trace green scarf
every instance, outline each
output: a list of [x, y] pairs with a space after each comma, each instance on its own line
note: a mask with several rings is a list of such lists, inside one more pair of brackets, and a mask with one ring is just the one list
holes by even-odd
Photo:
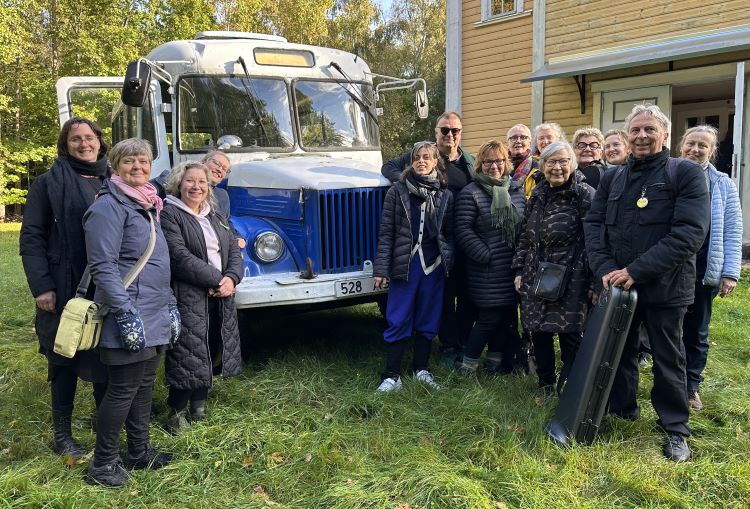
[[500, 179], [493, 178], [483, 173], [476, 172], [473, 177], [479, 184], [492, 198], [492, 202], [490, 208], [492, 220], [492, 225], [494, 228], [501, 229], [508, 245], [514, 248], [517, 234], [517, 225], [520, 219], [511, 202], [510, 194], [508, 190], [511, 180], [509, 176], [505, 176]]

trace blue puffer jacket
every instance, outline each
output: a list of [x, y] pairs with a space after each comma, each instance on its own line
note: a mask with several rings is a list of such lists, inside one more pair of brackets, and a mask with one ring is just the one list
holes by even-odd
[[150, 236], [150, 225], [145, 210], [126, 196], [111, 181], [106, 180], [99, 196], [87, 211], [83, 218], [89, 267], [96, 289], [94, 301], [110, 306], [110, 312], [105, 320], [99, 345], [106, 348], [123, 348], [114, 314], [121, 311], [138, 311], [143, 322], [147, 347], [169, 344], [170, 330], [169, 302], [174, 299], [170, 285], [170, 262], [168, 246], [160, 227], [156, 224], [156, 246], [146, 265], [132, 284], [125, 290], [122, 280], [147, 248]]
[[743, 224], [738, 191], [733, 181], [725, 174], [718, 171], [713, 165], [709, 164], [708, 169], [711, 206], [711, 221], [709, 235], [709, 247], [706, 273], [702, 283], [707, 286], [719, 287], [721, 277], [739, 280], [741, 264]]

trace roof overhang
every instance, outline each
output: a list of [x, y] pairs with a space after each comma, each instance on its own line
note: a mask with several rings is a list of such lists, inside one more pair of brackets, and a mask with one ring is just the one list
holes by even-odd
[[577, 76], [643, 65], [705, 56], [735, 51], [750, 49], [750, 25], [740, 26], [685, 36], [655, 40], [643, 43], [578, 54], [552, 59], [520, 82], [530, 82], [562, 77]]

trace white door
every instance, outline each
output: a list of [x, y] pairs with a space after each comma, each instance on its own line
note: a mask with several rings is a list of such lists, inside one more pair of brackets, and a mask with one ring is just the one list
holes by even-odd
[[[646, 102], [657, 105], [671, 119], [671, 85], [660, 85], [657, 86], [602, 92], [602, 110], [599, 127], [603, 133], [612, 128], [623, 129], [625, 117], [631, 112], [634, 105]], [[671, 140], [667, 140], [668, 145]]]
[[154, 159], [152, 165], [152, 177], [158, 176], [163, 171], [171, 168], [160, 89], [157, 81], [152, 81], [148, 98], [142, 107], [134, 108], [121, 104], [120, 97], [123, 81], [123, 77], [65, 77], [59, 79], [56, 85], [60, 125], [75, 115], [93, 120], [104, 130], [106, 138], [113, 144], [126, 138], [137, 137], [145, 139], [151, 143], [154, 153]]
[[750, 62], [738, 62], [735, 83], [735, 110], [733, 136], [732, 177], [738, 188], [743, 216], [743, 241], [750, 241], [750, 179], [745, 174], [750, 166], [750, 150], [742, 150], [743, 146], [750, 147], [750, 98], [748, 94], [748, 72], [750, 72]]

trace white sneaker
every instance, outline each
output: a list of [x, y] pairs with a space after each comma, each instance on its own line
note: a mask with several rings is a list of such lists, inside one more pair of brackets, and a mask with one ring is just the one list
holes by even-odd
[[376, 390], [376, 392], [391, 392], [399, 390], [402, 388], [402, 382], [399, 376], [395, 378], [385, 378], [381, 383]]
[[414, 375], [415, 379], [427, 385], [431, 388], [437, 390], [441, 389], [442, 387], [434, 381], [434, 376], [427, 370], [420, 370]]

